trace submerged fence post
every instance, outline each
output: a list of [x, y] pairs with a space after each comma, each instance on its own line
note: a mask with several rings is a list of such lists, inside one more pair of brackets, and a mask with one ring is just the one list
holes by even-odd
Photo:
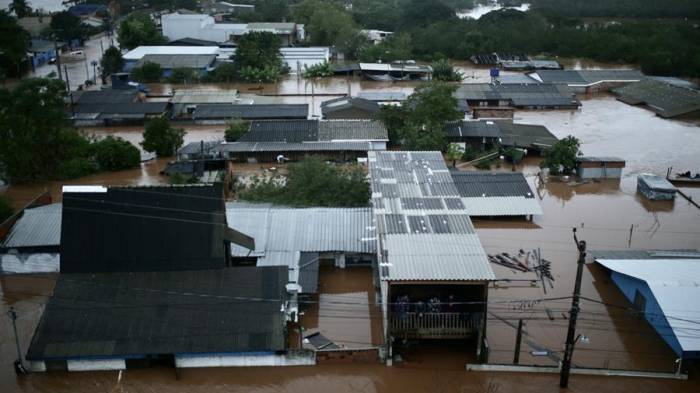
[[516, 339], [514, 357], [513, 363], [515, 364], [519, 364], [519, 358], [521, 346], [522, 330], [523, 325], [523, 321], [524, 320], [520, 319], [518, 325], [518, 329]]

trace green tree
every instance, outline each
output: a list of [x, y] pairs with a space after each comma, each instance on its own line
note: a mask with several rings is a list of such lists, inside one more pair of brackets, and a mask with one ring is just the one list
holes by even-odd
[[81, 22], [80, 18], [67, 11], [64, 11], [53, 14], [51, 18], [50, 27], [54, 35], [59, 39], [68, 42], [78, 39], [79, 40], [86, 38], [87, 32], [85, 27]]
[[140, 152], [134, 145], [124, 139], [107, 136], [108, 137], [94, 143], [92, 147], [94, 153], [95, 161], [101, 170], [110, 171], [114, 171], [126, 169], [138, 166], [140, 163]]
[[454, 69], [447, 59], [442, 58], [437, 60], [432, 63], [433, 73], [432, 77], [436, 80], [449, 82], [454, 81], [458, 82], [462, 80], [464, 76], [462, 73]]
[[12, 12], [19, 18], [23, 18], [32, 14], [32, 8], [27, 4], [26, 0], [13, 0], [10, 4], [8, 9]]
[[215, 69], [208, 73], [205, 78], [209, 81], [216, 82], [222, 82], [229, 83], [236, 80], [238, 74], [236, 66], [233, 63], [228, 62], [217, 65]]
[[0, 195], [0, 223], [4, 222], [8, 218], [14, 213], [13, 203], [11, 199], [3, 195]]
[[410, 34], [406, 33], [397, 33], [377, 44], [365, 46], [359, 49], [359, 60], [366, 62], [389, 62], [399, 60], [406, 60], [411, 58], [412, 51]]
[[11, 75], [20, 76], [23, 64], [25, 64], [27, 57], [27, 53], [31, 43], [29, 33], [22, 28], [17, 22], [17, 20], [5, 11], [0, 11], [0, 74], [7, 76]]
[[234, 65], [238, 72], [238, 76], [245, 81], [268, 82], [273, 82], [277, 80], [283, 69], [283, 63], [279, 52], [280, 44], [279, 38], [273, 33], [269, 32], [250, 32], [241, 36], [239, 40], [234, 61]]
[[101, 60], [101, 64], [102, 72], [103, 76], [105, 76], [120, 72], [121, 72], [124, 65], [124, 60], [120, 50], [114, 46], [110, 46], [105, 52]]
[[303, 76], [305, 78], [326, 77], [334, 75], [334, 68], [329, 62], [325, 61], [324, 62], [313, 65], [309, 67], [305, 65], [304, 67]]
[[170, 83], [191, 83], [195, 82], [199, 79], [197, 73], [191, 68], [187, 68], [184, 67], [180, 68], [174, 68], [171, 73], [171, 75], [167, 78]]
[[89, 156], [90, 142], [66, 123], [64, 108], [65, 86], [60, 80], [31, 78], [23, 79], [13, 90], [0, 89], [0, 145], [0, 162], [4, 166], [8, 179], [13, 182], [25, 182], [41, 179], [67, 177], [62, 172], [70, 159]]
[[164, 118], [159, 118], [149, 121], [146, 125], [143, 135], [144, 139], [141, 144], [144, 149], [149, 152], [155, 152], [158, 157], [169, 157], [174, 155], [184, 142], [185, 130], [171, 127], [168, 121]]
[[448, 146], [446, 154], [447, 158], [451, 161], [452, 161], [452, 166], [456, 168], [456, 162], [462, 158], [464, 154], [463, 150], [458, 144], [454, 143], [450, 143]]
[[233, 142], [237, 141], [240, 137], [249, 131], [250, 127], [250, 122], [243, 120], [239, 118], [234, 118], [229, 122], [224, 134], [225, 142]]
[[453, 95], [458, 86], [436, 81], [420, 85], [408, 98], [405, 104], [411, 110], [409, 120], [418, 124], [430, 122], [440, 124], [450, 121], [458, 120], [463, 117], [463, 113], [459, 110], [457, 102]]
[[321, 157], [309, 156], [297, 163], [290, 165], [288, 174], [284, 180], [279, 177], [264, 179], [255, 179], [253, 184], [238, 191], [239, 198], [256, 202], [269, 202], [293, 206], [322, 206], [355, 207], [367, 206], [371, 195], [364, 170], [357, 165], [347, 166], [338, 166], [326, 163]]
[[158, 82], [161, 80], [163, 73], [163, 69], [159, 64], [147, 61], [138, 67], [134, 67], [131, 72], [131, 79], [138, 82], [147, 83]]
[[135, 12], [130, 14], [120, 23], [118, 31], [118, 40], [121, 48], [130, 50], [139, 46], [150, 45], [159, 45], [166, 42], [166, 38], [162, 36], [158, 28], [149, 15], [141, 12]]
[[549, 149], [545, 151], [545, 158], [540, 164], [540, 168], [548, 168], [551, 175], [569, 174], [576, 168], [576, 158], [582, 154], [580, 151], [580, 140], [572, 136], [567, 136], [567, 137], [557, 142]]

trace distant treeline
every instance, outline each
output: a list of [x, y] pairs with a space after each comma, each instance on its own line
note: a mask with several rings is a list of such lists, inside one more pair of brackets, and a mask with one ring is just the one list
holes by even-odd
[[696, 0], [528, 0], [523, 2], [531, 4], [533, 9], [551, 15], [570, 17], [618, 17], [641, 18], [686, 18], [700, 19], [700, 1]]

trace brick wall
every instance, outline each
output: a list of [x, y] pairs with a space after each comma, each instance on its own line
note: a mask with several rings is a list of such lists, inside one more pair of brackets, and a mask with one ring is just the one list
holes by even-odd
[[371, 348], [369, 349], [353, 349], [331, 350], [322, 350], [316, 352], [316, 356], [317, 364], [340, 363], [379, 363], [380, 361], [378, 348]]

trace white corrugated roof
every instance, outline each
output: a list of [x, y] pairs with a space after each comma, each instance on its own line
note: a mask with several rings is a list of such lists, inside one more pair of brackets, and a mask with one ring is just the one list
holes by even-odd
[[62, 207], [61, 202], [24, 210], [22, 216], [13, 226], [8, 234], [0, 245], [5, 248], [33, 247], [42, 246], [60, 246]]
[[191, 46], [140, 46], [123, 55], [124, 60], [139, 60], [146, 55], [218, 55], [220, 48], [217, 46], [203, 46], [199, 47]]
[[598, 263], [613, 271], [645, 281], [649, 287], [673, 331], [683, 351], [700, 351], [700, 335], [697, 330], [700, 326], [700, 262], [700, 258], [695, 259], [595, 259]]
[[542, 210], [536, 198], [528, 198], [517, 196], [507, 196], [503, 197], [488, 197], [466, 198], [461, 198], [464, 204], [466, 213], [470, 216], [512, 216], [535, 215], [543, 215]]

